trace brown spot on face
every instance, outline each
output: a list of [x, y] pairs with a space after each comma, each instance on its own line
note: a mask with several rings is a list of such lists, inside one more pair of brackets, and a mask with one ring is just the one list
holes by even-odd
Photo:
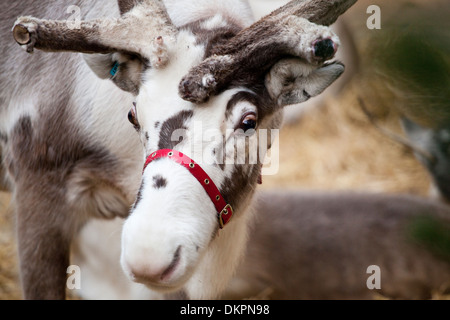
[[118, 0], [118, 3], [121, 16], [122, 15], [125, 13], [129, 12], [132, 9], [138, 4], [142, 2], [144, 0]]
[[173, 140], [172, 136], [175, 130], [182, 129], [187, 130], [186, 123], [193, 115], [193, 110], [183, 110], [170, 118], [163, 123], [161, 127], [159, 144], [158, 145], [159, 149], [172, 149], [184, 139], [184, 136], [178, 137], [178, 140]]
[[186, 25], [183, 28], [190, 30], [195, 36], [197, 45], [202, 44], [206, 45], [204, 58], [210, 56], [213, 48], [219, 45], [224, 45], [240, 31], [242, 28], [224, 18], [228, 25], [212, 29], [206, 29], [202, 27], [202, 24], [211, 18], [206, 19], [197, 21]]
[[153, 179], [154, 185], [153, 183], [153, 188], [158, 189], [165, 188], [167, 185], [167, 180], [160, 175], [157, 175], [153, 177]]
[[[260, 171], [260, 164], [254, 165], [236, 165], [231, 175], [231, 177], [227, 177], [224, 181], [221, 186], [221, 191], [222, 195], [227, 202], [232, 206], [235, 212], [240, 211], [240, 206], [245, 200], [247, 198], [252, 196], [257, 184], [258, 178]], [[250, 171], [250, 175], [246, 174]]]

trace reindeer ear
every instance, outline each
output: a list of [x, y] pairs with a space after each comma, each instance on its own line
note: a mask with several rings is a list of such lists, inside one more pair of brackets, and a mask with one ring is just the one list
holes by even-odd
[[401, 119], [401, 123], [402, 127], [408, 138], [411, 141], [416, 145], [421, 148], [428, 151], [431, 145], [430, 141], [433, 139], [433, 129], [422, 126], [413, 121], [408, 118], [403, 116]]
[[83, 54], [83, 57], [86, 63], [97, 76], [102, 79], [110, 79], [121, 89], [125, 91], [130, 92], [136, 95], [138, 94], [141, 81], [141, 76], [142, 72], [145, 67], [143, 62], [138, 58], [130, 55], [119, 53], [112, 54]]
[[112, 77], [111, 71], [112, 71], [115, 64], [112, 57], [112, 54], [83, 54], [82, 56], [87, 64], [96, 75], [101, 79], [108, 79]]
[[428, 132], [432, 131], [431, 129], [425, 128], [421, 126], [415, 122], [406, 117], [401, 117], [401, 123], [403, 128], [405, 132], [410, 138], [415, 137], [417, 137], [427, 133]]
[[293, 58], [291, 59], [284, 59], [275, 64], [267, 75], [265, 83], [270, 96], [276, 101], [280, 107], [288, 105], [297, 104], [305, 101], [312, 97], [316, 96], [321, 93], [337, 79], [344, 71], [344, 64], [335, 62], [318, 67], [307, 63], [299, 59]]

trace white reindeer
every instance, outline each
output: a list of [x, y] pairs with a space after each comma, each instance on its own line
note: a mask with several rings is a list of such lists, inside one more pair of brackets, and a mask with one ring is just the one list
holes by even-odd
[[[237, 299], [256, 297], [263, 292], [263, 298], [278, 299], [371, 299], [380, 294], [386, 297], [404, 299], [428, 299], [435, 293], [443, 292], [450, 287], [450, 263], [427, 246], [417, 233], [420, 229], [430, 223], [437, 227], [436, 232], [447, 233], [450, 227], [450, 208], [442, 204], [415, 196], [334, 192], [285, 191], [265, 191], [258, 193], [252, 207], [256, 214], [251, 224], [248, 244], [244, 256], [230, 285], [220, 298]], [[121, 221], [108, 222], [94, 221], [83, 230], [77, 251], [76, 263], [83, 266], [85, 283], [82, 293], [83, 298], [162, 299], [163, 295], [134, 284], [123, 277], [117, 261], [119, 256]], [[447, 186], [444, 182], [448, 173], [448, 131], [445, 127], [438, 130], [422, 128], [408, 120], [404, 120], [406, 131], [421, 150], [418, 155], [435, 180], [439, 191], [445, 196]], [[381, 273], [381, 290], [372, 290], [367, 287], [367, 280], [370, 275], [366, 271], [370, 265], [380, 266]], [[109, 246], [116, 249], [106, 252], [100, 249]]]
[[[13, 200], [16, 213], [21, 276], [25, 298], [64, 298], [66, 270], [68, 264], [71, 241], [83, 224], [92, 217], [107, 218], [127, 216], [131, 204], [136, 200], [123, 229], [122, 264], [129, 277], [158, 290], [175, 291], [183, 287], [191, 298], [215, 297], [224, 289], [238, 262], [246, 243], [246, 230], [251, 217], [248, 211], [252, 194], [260, 173], [261, 158], [254, 164], [222, 166], [220, 160], [229, 157], [193, 134], [195, 123], [201, 121], [205, 129], [218, 129], [229, 146], [235, 140], [256, 142], [257, 133], [247, 137], [237, 129], [250, 132], [280, 127], [282, 106], [304, 101], [320, 93], [343, 73], [343, 65], [337, 62], [323, 63], [335, 54], [339, 41], [326, 25], [330, 25], [356, 1], [293, 1], [251, 26], [251, 14], [246, 1], [148, 1], [119, 1], [120, 19], [116, 8], [102, 1], [79, 5], [84, 18], [78, 29], [62, 20], [42, 20], [28, 16], [17, 19], [13, 31], [14, 38], [27, 51], [67, 51], [101, 55], [85, 56], [86, 65], [80, 55], [36, 53], [27, 60], [7, 39], [6, 23], [1, 26], [2, 56], [0, 108], [3, 162], [14, 191]], [[202, 186], [185, 168], [166, 157], [146, 166], [139, 189], [143, 160], [136, 133], [122, 123], [126, 112], [134, 99], [138, 105], [128, 114], [143, 143], [146, 157], [163, 148], [175, 149], [198, 161], [210, 178], [203, 184], [219, 186], [219, 201], [226, 199], [234, 210], [233, 218], [219, 233], [219, 223], [226, 223], [232, 212], [229, 206], [219, 213]], [[12, 5], [3, 3], [0, 8], [5, 22], [20, 14], [42, 16], [45, 11], [57, 19], [66, 15], [60, 4], [23, 2]], [[190, 144], [203, 144], [203, 159], [190, 151]], [[172, 132], [185, 128], [182, 143], [172, 140]]]

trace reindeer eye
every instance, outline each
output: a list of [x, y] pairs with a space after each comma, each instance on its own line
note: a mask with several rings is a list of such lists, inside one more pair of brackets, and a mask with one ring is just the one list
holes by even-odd
[[246, 132], [249, 130], [253, 130], [256, 128], [257, 124], [257, 117], [255, 113], [253, 112], [248, 112], [250, 113], [246, 113], [242, 118], [239, 127], [236, 129], [240, 129]]
[[133, 123], [134, 128], [137, 130], [141, 129], [140, 128], [139, 122], [138, 122], [136, 114], [136, 104], [137, 103], [133, 102], [133, 106], [130, 110], [128, 114], [128, 120], [129, 120], [132, 125]]

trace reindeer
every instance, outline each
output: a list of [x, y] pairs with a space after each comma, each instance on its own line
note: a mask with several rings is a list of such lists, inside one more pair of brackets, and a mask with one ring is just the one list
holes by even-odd
[[[29, 56], [18, 47], [11, 34], [11, 28], [20, 14], [43, 15], [47, 13], [55, 18], [67, 17], [66, 8], [74, 2], [44, 2], [25, 1], [12, 3], [2, 2], [0, 6], [3, 23], [0, 27], [2, 62], [0, 80], [0, 131], [4, 167], [12, 193], [12, 204], [16, 217], [18, 253], [23, 294], [26, 299], [63, 299], [65, 295], [66, 270], [69, 265], [70, 243], [80, 227], [92, 217], [109, 218], [128, 215], [130, 204], [134, 201], [139, 181], [139, 169], [142, 165], [140, 141], [131, 127], [122, 125], [122, 119], [126, 115], [134, 97], [116, 87], [112, 82], [100, 80], [85, 63], [80, 55], [72, 54], [36, 53]], [[103, 16], [118, 14], [118, 8], [105, 1], [97, 1], [88, 5], [80, 3], [81, 12]]]
[[416, 157], [427, 170], [431, 177], [433, 183], [430, 191], [431, 195], [446, 203], [450, 203], [450, 126], [443, 125], [436, 128], [429, 127], [425, 127], [404, 116], [401, 119], [402, 127], [409, 139]]
[[[434, 251], [419, 233], [430, 224], [438, 234], [446, 235], [450, 229], [450, 208], [442, 203], [412, 195], [375, 194], [356, 192], [335, 192], [287, 190], [261, 192], [255, 205], [258, 213], [249, 233], [250, 240], [245, 256], [228, 288], [223, 295], [224, 299], [260, 298], [269, 299], [375, 299], [381, 296], [393, 299], [431, 299], [434, 295], [446, 292], [450, 287], [450, 263], [448, 252]], [[372, 290], [366, 285], [372, 273], [367, 270], [372, 265], [380, 267], [380, 288]]]
[[[426, 128], [407, 118], [402, 118], [403, 128], [409, 137], [408, 141], [379, 126], [361, 100], [361, 106], [371, 122], [384, 134], [413, 150], [435, 181], [434, 188], [441, 196], [442, 202], [411, 195], [397, 195], [348, 192], [321, 192], [285, 190], [257, 192], [252, 208], [257, 213], [250, 227], [249, 240], [243, 257], [229, 285], [219, 298], [226, 299], [262, 298], [269, 299], [373, 299], [379, 297], [402, 299], [429, 299], [440, 293], [447, 292], [450, 287], [450, 266], [447, 253], [437, 251], [421, 235], [421, 230], [431, 227], [432, 232], [448, 238], [450, 227], [450, 210], [446, 203], [449, 199], [446, 180], [448, 173], [448, 146], [449, 136], [447, 127]], [[168, 297], [126, 280], [121, 274], [119, 264], [121, 219], [107, 223], [94, 221], [85, 227], [78, 243], [76, 261], [85, 272], [86, 284], [81, 293], [82, 298], [93, 299], [100, 297], [111, 299], [163, 299]], [[366, 271], [372, 264], [381, 268], [381, 289], [371, 290], [366, 286], [369, 275]], [[113, 250], [106, 251], [101, 249], [109, 245]], [[107, 265], [109, 273], [104, 272]]]
[[[132, 279], [161, 291], [174, 291], [184, 288], [190, 298], [215, 298], [225, 287], [245, 248], [247, 226], [251, 220], [249, 205], [261, 168], [261, 156], [255, 164], [233, 165], [220, 163], [230, 155], [218, 152], [209, 144], [204, 151], [208, 164], [190, 150], [189, 143], [206, 144], [192, 134], [194, 122], [201, 121], [206, 128], [220, 130], [226, 143], [245, 139], [255, 141], [258, 129], [277, 129], [281, 122], [281, 111], [285, 105], [299, 103], [319, 94], [343, 73], [344, 67], [338, 62], [328, 62], [335, 54], [340, 41], [328, 27], [356, 1], [292, 1], [267, 17], [251, 25], [251, 14], [246, 1], [231, 1], [223, 5], [213, 1], [148, 1], [118, 1], [118, 9], [101, 1], [79, 5], [84, 16], [79, 28], [72, 28], [65, 20], [44, 20], [31, 17], [47, 13], [58, 19], [66, 12], [53, 3], [32, 4], [27, 1], [12, 5], [1, 4], [3, 22], [28, 10], [28, 16], [17, 19], [13, 29], [14, 40], [29, 53], [39, 50], [51, 52], [77, 52], [91, 55], [36, 53], [27, 60], [6, 38], [6, 26], [2, 25], [2, 63], [0, 104], [3, 162], [13, 189], [13, 200], [16, 215], [21, 278], [25, 298], [65, 298], [66, 271], [69, 261], [71, 241], [83, 225], [92, 218], [128, 217], [123, 228], [121, 261], [126, 274]], [[134, 100], [136, 104], [127, 115], [139, 135], [122, 122]], [[187, 165], [207, 177], [200, 183], [191, 175]], [[147, 165], [141, 178], [143, 161], [153, 154], [160, 158]], [[182, 140], [172, 141], [172, 132], [185, 128]], [[208, 201], [207, 184], [216, 194]], [[174, 150], [162, 155], [154, 152], [166, 148]], [[226, 204], [219, 210], [215, 203]]]
[[[341, 192], [284, 191], [264, 191], [257, 194], [251, 207], [256, 213], [250, 225], [249, 240], [242, 260], [230, 285], [219, 298], [231, 299], [258, 297], [262, 292], [264, 298], [277, 299], [372, 299], [379, 294], [389, 298], [410, 299], [430, 299], [434, 293], [444, 292], [450, 285], [449, 261], [426, 246], [417, 235], [417, 229], [430, 222], [442, 225], [438, 232], [448, 232], [450, 225], [450, 210], [445, 205], [415, 196]], [[128, 281], [122, 277], [117, 262], [119, 256], [121, 220], [109, 222], [94, 221], [84, 229], [77, 251], [76, 263], [82, 266], [88, 278], [82, 292], [83, 298], [162, 299], [167, 297]], [[365, 282], [370, 275], [366, 271], [370, 265], [378, 265], [381, 271], [381, 290], [370, 290]], [[413, 149], [428, 161], [427, 148], [442, 154], [443, 147], [435, 148], [435, 140], [428, 145]], [[108, 245], [116, 249], [108, 252], [100, 249]], [[446, 135], [443, 130], [437, 137], [445, 141]], [[103, 268], [97, 266], [108, 266], [108, 275]], [[431, 172], [434, 167], [426, 166]], [[429, 132], [428, 139], [433, 136]], [[100, 261], [104, 257], [107, 261]]]
[[450, 130], [449, 125], [445, 124], [445, 120], [440, 124], [441, 118], [436, 124], [425, 126], [414, 121], [404, 113], [400, 112], [399, 119], [402, 128], [407, 137], [405, 138], [380, 125], [368, 109], [364, 101], [360, 98], [358, 98], [361, 109], [371, 123], [379, 132], [393, 141], [402, 145], [413, 152], [416, 158], [423, 166], [427, 171], [431, 178], [432, 182], [430, 189], [430, 196], [444, 202], [449, 202], [450, 198], [450, 192], [449, 188], [450, 178], [449, 174], [450, 162], [450, 151], [449, 147], [450, 139]]

